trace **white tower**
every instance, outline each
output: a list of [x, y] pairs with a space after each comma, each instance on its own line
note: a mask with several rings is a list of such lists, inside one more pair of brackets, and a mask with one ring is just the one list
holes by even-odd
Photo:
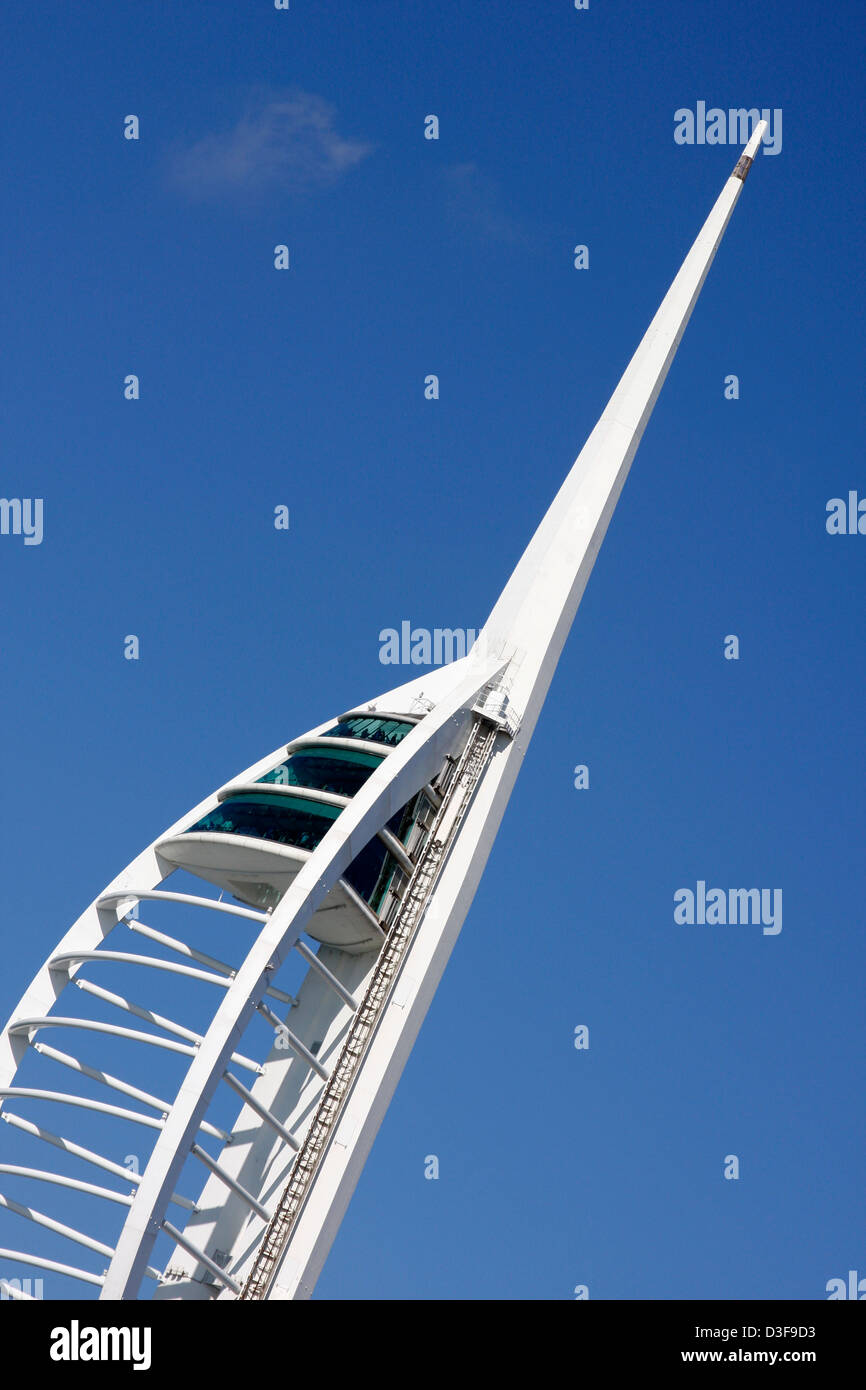
[[[0, 1257], [62, 1273], [99, 1287], [102, 1299], [134, 1299], [148, 1277], [160, 1298], [288, 1299], [310, 1296], [475, 892], [569, 629], [642, 435], [766, 127], [759, 123], [603, 413], [468, 654], [321, 725], [263, 758], [175, 823], [112, 881], [68, 931], [27, 990], [0, 1038], [0, 1116], [20, 1135], [61, 1155], [54, 1169], [0, 1162], [2, 1174], [101, 1200], [121, 1213], [113, 1246], [26, 1203], [0, 1196], [8, 1211], [90, 1251], [89, 1267], [71, 1266], [53, 1256], [3, 1247]], [[182, 912], [184, 921], [230, 918], [238, 931], [236, 961], [231, 964], [139, 919], [139, 911]], [[169, 977], [185, 991], [216, 987], [222, 996], [203, 1027], [169, 1017], [153, 996], [152, 980]], [[141, 1172], [131, 1173], [86, 1138], [83, 1124], [136, 1126], [137, 1144], [153, 1139]], [[153, 1049], [176, 1056], [178, 1072], [172, 1100], [151, 1093], [147, 1067]], [[44, 1041], [57, 1028], [74, 1039], [81, 1030], [103, 1044], [98, 1066]], [[263, 1062], [247, 1055], [244, 1034], [258, 1016], [273, 1028], [274, 1045]], [[230, 1132], [213, 1121], [212, 1101], [227, 1086], [243, 1103]], [[294, 996], [277, 984], [278, 971], [294, 951], [309, 968]], [[192, 1158], [208, 1171], [202, 1194], [193, 1200], [178, 1190]], [[149, 1264], [160, 1231], [176, 1243], [165, 1273]], [[178, 869], [221, 892], [160, 887]], [[115, 1076], [113, 1049], [141, 1060], [136, 1076]], [[74, 1140], [48, 1126], [45, 1114], [75, 1114]], [[77, 988], [87, 997], [87, 1015], [53, 1007]], [[122, 994], [97, 982], [105, 966], [131, 983]], [[112, 1187], [86, 1180], [93, 1167], [112, 1176]]]

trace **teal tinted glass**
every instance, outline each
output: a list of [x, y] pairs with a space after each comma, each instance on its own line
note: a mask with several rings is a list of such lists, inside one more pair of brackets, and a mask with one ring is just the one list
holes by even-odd
[[[316, 848], [343, 808], [293, 795], [263, 793], [245, 794], [227, 799], [191, 827], [188, 833], [204, 831], [255, 838], [311, 851]], [[373, 909], [377, 911], [397, 866], [379, 836], [374, 836], [350, 864], [343, 876]], [[404, 839], [413, 820], [419, 797], [389, 818], [387, 829]]]
[[250, 794], [226, 800], [192, 826], [189, 833], [206, 831], [247, 836], [310, 850], [317, 846], [342, 808], [298, 797], [261, 794]]
[[351, 797], [356, 793], [382, 761], [381, 757], [360, 751], [309, 747], [290, 754], [287, 759], [259, 780], [263, 783], [305, 787]]
[[326, 733], [328, 737], [352, 738], [381, 743], [390, 746], [396, 746], [415, 727], [413, 723], [373, 716], [354, 716], [340, 722]]

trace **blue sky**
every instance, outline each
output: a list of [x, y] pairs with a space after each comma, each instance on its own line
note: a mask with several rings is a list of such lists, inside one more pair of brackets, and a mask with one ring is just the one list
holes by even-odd
[[[739, 147], [675, 144], [674, 111], [706, 105], [782, 109], [782, 149], [758, 156], [633, 466], [469, 917], [318, 1286], [318, 1297], [567, 1299], [583, 1283], [593, 1298], [824, 1298], [827, 1279], [866, 1267], [863, 1208], [863, 591], [866, 537], [827, 535], [826, 502], [866, 488], [862, 456], [863, 267], [862, 8], [852, 2], [698, 5], [441, 3], [222, 3], [10, 4], [6, 6], [0, 132], [4, 181], [3, 497], [44, 498], [43, 543], [0, 535], [3, 750], [0, 1013], [5, 1017], [64, 929], [118, 870], [190, 805], [281, 742], [412, 674], [380, 664], [378, 633], [387, 626], [478, 627], [587, 435], [736, 159]], [[676, 925], [672, 894], [696, 883], [783, 889], [784, 929]], [[2, 1214], [0, 1246], [38, 1241], [19, 1218]], [[140, 637], [140, 661], [123, 660], [125, 635]], [[122, 138], [126, 114], [140, 116], [140, 140]], [[725, 1155], [740, 1157], [739, 1181], [722, 1178]], [[123, 399], [126, 374], [139, 375], [141, 399]], [[278, 243], [290, 247], [291, 270], [273, 269]], [[740, 660], [724, 660], [724, 637], [739, 635]], [[574, 1050], [576, 1025], [590, 1026], [590, 1050]], [[589, 246], [589, 270], [574, 270], [574, 245]], [[440, 117], [439, 141], [423, 139], [427, 114]], [[575, 765], [589, 765], [589, 790], [573, 788]], [[439, 1181], [424, 1180], [426, 1154], [440, 1158]], [[291, 509], [287, 533], [271, 524], [278, 504]], [[424, 400], [427, 374], [440, 376], [440, 399]], [[727, 374], [739, 376], [740, 399], [723, 398]], [[79, 1291], [55, 1278], [49, 1297]]]

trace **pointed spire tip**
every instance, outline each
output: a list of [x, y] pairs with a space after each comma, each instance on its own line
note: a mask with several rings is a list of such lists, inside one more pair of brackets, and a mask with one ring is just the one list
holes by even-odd
[[768, 124], [766, 120], [761, 120], [757, 124], [744, 149], [731, 175], [744, 182], [751, 166], [756, 152], [762, 140]]
[[768, 125], [767, 120], [760, 120], [756, 126], [743, 152], [743, 157], [753, 158], [760, 144], [767, 129]]

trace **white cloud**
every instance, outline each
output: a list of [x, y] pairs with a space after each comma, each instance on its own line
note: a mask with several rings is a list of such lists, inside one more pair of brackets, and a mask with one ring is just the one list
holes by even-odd
[[242, 117], [228, 130], [210, 134], [175, 152], [171, 169], [172, 180], [192, 198], [203, 199], [257, 192], [275, 187], [298, 192], [332, 184], [362, 161], [372, 150], [372, 144], [342, 136], [336, 128], [336, 108], [316, 94], [294, 90], [287, 92], [259, 92], [252, 96]]

